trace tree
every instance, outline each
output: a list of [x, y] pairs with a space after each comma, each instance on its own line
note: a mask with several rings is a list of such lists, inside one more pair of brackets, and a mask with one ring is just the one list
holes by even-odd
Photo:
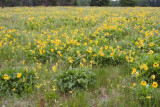
[[147, 0], [138, 0], [137, 3], [138, 6], [143, 6], [141, 7], [148, 6], [149, 6], [149, 1]]
[[110, 1], [110, 6], [120, 6], [120, 5], [119, 1]]
[[57, 4], [57, 0], [47, 0], [49, 1], [49, 5], [54, 6], [58, 5]]
[[122, 6], [135, 6], [137, 3], [137, 1], [135, 0], [120, 0], [121, 7]]
[[74, 6], [77, 6], [78, 5], [77, 0], [74, 0]]
[[90, 5], [91, 6], [100, 6], [100, 0], [91, 0]]
[[91, 0], [90, 5], [93, 6], [108, 6], [110, 1], [111, 0]]
[[160, 0], [148, 0], [150, 6], [160, 6]]
[[156, 5], [156, 6], [160, 7], [160, 0], [157, 0]]
[[63, 6], [73, 5], [73, 1], [71, 0], [57, 0], [58, 5]]
[[6, 6], [13, 6], [11, 7], [15, 6], [20, 5], [20, 1], [22, 0], [0, 0], [1, 7], [4, 8]]
[[79, 6], [89, 6], [91, 1], [92, 0], [78, 0], [78, 2], [77, 2]]
[[102, 0], [102, 5], [104, 6], [108, 6], [110, 2], [110, 0]]
[[1, 0], [1, 2], [0, 3], [2, 8], [4, 8], [5, 4], [5, 0]]

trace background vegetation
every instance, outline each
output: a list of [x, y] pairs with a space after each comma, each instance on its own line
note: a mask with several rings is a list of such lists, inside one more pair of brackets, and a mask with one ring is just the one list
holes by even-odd
[[110, 6], [108, 5], [113, 6], [153, 6], [157, 7], [155, 6], [160, 6], [160, 0], [120, 0], [116, 1], [108, 0], [0, 0], [0, 3], [2, 7], [7, 6], [43, 6], [41, 5], [48, 6]]

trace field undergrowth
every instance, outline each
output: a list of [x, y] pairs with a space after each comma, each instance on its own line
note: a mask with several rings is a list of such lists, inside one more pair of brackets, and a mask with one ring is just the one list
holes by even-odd
[[8, 7], [0, 10], [0, 105], [8, 107], [15, 106], [52, 107], [99, 107], [116, 106], [120, 107], [129, 106], [133, 107], [138, 106], [146, 106], [144, 107], [158, 106], [160, 102], [159, 86], [160, 80], [160, 15], [160, 7], [86, 7], [14, 7], [10, 8]]

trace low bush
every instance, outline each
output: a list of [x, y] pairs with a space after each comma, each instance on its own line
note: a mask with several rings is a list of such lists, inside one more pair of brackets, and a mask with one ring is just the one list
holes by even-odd
[[59, 89], [63, 92], [67, 92], [71, 91], [75, 89], [86, 89], [90, 86], [91, 86], [96, 82], [95, 79], [95, 74], [92, 72], [88, 70], [80, 69], [70, 69], [67, 71], [63, 72], [63, 73], [58, 75], [57, 78], [57, 85]]
[[25, 92], [29, 93], [32, 92], [33, 89], [36, 81], [36, 76], [34, 72], [35, 71], [28, 71], [28, 69], [7, 69], [9, 70], [1, 71], [0, 74], [0, 93], [7, 95], [18, 94], [22, 94], [20, 93]]

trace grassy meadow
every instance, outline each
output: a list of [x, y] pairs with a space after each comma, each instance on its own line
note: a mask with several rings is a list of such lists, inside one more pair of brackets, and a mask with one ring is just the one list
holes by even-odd
[[160, 82], [160, 7], [8, 7], [0, 10], [0, 106], [5, 107], [88, 107], [142, 107], [140, 106], [149, 107], [153, 106], [158, 107], [160, 104], [160, 90], [159, 86]]

